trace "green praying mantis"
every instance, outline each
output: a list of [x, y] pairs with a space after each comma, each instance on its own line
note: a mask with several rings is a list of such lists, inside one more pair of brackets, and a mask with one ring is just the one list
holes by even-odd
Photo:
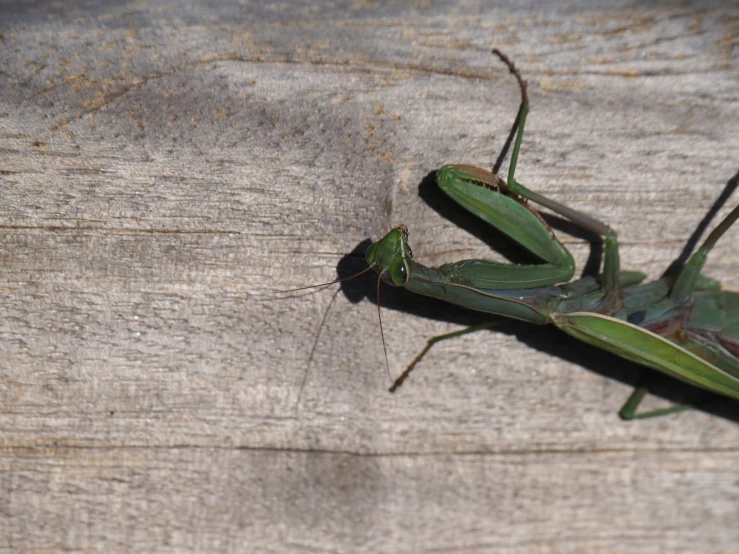
[[[542, 261], [536, 265], [500, 263], [481, 259], [466, 260], [429, 268], [413, 259], [407, 226], [401, 224], [370, 246], [365, 255], [368, 266], [378, 274], [378, 296], [380, 280], [415, 293], [439, 299], [462, 307], [537, 324], [551, 324], [582, 341], [702, 389], [739, 400], [739, 292], [721, 291], [717, 282], [700, 275], [710, 250], [739, 217], [738, 205], [717, 226], [676, 276], [666, 277], [644, 284], [645, 273], [620, 270], [618, 239], [613, 229], [593, 218], [529, 190], [515, 179], [515, 171], [529, 105], [526, 84], [513, 63], [496, 48], [494, 51], [518, 81], [522, 99], [518, 114], [507, 181], [490, 171], [466, 165], [446, 165], [435, 174], [439, 188], [467, 211], [494, 227]], [[572, 281], [576, 263], [532, 204], [543, 206], [580, 227], [602, 237], [604, 255], [602, 273]], [[639, 406], [648, 389], [638, 386], [618, 413], [625, 420], [654, 417], [689, 409], [694, 406], [679, 403], [667, 408], [638, 412]], [[394, 392], [435, 342], [498, 325], [497, 320], [431, 339], [428, 344], [389, 389]]]

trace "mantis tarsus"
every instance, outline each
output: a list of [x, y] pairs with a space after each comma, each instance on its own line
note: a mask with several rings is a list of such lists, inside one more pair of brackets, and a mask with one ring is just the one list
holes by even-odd
[[[646, 274], [620, 270], [617, 235], [610, 227], [593, 218], [525, 188], [514, 177], [529, 104], [526, 85], [515, 65], [496, 48], [494, 52], [508, 67], [519, 83], [522, 101], [511, 136], [516, 133], [506, 181], [491, 171], [464, 165], [446, 165], [435, 174], [438, 186], [454, 201], [519, 244], [543, 262], [535, 265], [509, 264], [473, 259], [430, 268], [414, 261], [408, 241], [408, 228], [401, 224], [367, 249], [366, 261], [385, 283], [471, 309], [539, 324], [552, 324], [574, 337], [626, 359], [657, 370], [689, 384], [739, 401], [739, 293], [720, 291], [717, 282], [700, 275], [710, 250], [739, 216], [739, 205], [722, 220], [677, 275], [642, 284]], [[603, 273], [570, 282], [576, 268], [572, 257], [531, 203], [535, 203], [602, 237], [604, 249]], [[623, 419], [647, 418], [681, 411], [693, 407], [685, 404], [644, 412], [636, 412], [647, 390], [639, 386], [619, 411]], [[496, 320], [432, 339], [389, 390], [396, 391], [434, 342], [497, 325]]]

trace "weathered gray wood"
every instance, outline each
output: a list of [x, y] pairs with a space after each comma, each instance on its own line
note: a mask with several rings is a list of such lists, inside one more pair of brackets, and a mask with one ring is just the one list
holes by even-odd
[[[727, 552], [739, 545], [739, 418], [735, 405], [627, 425], [615, 416], [639, 373], [632, 367], [543, 329], [514, 325], [437, 346], [399, 392], [390, 396], [371, 285], [347, 290], [366, 299], [355, 304], [340, 292], [331, 306], [332, 289], [283, 294], [274, 291], [331, 280], [341, 259], [367, 237], [376, 238], [401, 221], [409, 226], [415, 255], [431, 264], [489, 254], [487, 247], [439, 215], [417, 195], [422, 179], [445, 163], [464, 162], [486, 167], [502, 144], [519, 104], [516, 83], [489, 49], [496, 45], [512, 57], [529, 82], [532, 105], [518, 176], [530, 187], [609, 222], [620, 232], [623, 267], [646, 270], [653, 279], [672, 261], [738, 167], [737, 8], [732, 6], [643, 8], [625, 3], [595, 10], [592, 2], [482, 8], [469, 2], [386, 8], [378, 5], [228, 6], [196, 7], [187, 3], [39, 6], [19, 2], [0, 5], [0, 547], [6, 551], [205, 552]], [[458, 328], [437, 306], [419, 318], [386, 292], [383, 318], [391, 371], [397, 376], [431, 336]], [[712, 255], [707, 273], [739, 290], [739, 257], [734, 229]], [[563, 235], [582, 267], [590, 249], [581, 240]]]

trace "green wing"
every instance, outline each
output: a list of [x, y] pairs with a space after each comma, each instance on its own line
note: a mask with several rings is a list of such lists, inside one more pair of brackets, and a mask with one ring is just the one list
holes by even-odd
[[578, 339], [629, 360], [652, 368], [688, 383], [731, 398], [739, 400], [739, 377], [709, 362], [671, 341], [645, 329], [616, 318], [595, 313], [575, 312], [567, 314], [554, 313], [551, 317], [553, 323], [562, 330]]

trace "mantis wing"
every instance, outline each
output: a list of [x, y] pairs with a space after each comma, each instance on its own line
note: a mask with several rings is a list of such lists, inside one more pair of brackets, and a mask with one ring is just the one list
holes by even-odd
[[654, 369], [690, 384], [735, 399], [739, 400], [739, 377], [711, 363], [673, 342], [650, 331], [614, 317], [594, 313], [574, 312], [568, 314], [554, 313], [551, 317], [554, 324], [562, 330], [578, 339], [629, 360]]

